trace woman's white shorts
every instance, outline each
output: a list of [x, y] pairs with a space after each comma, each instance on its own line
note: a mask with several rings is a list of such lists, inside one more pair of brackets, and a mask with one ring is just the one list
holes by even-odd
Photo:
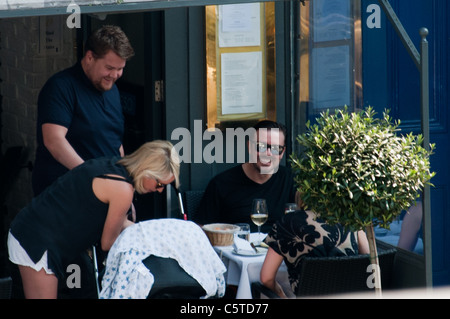
[[48, 267], [47, 256], [47, 251], [45, 251], [41, 259], [36, 263], [33, 262], [25, 250], [20, 244], [16, 238], [9, 231], [8, 236], [8, 247], [9, 257], [10, 261], [16, 264], [24, 266], [28, 266], [38, 271], [44, 269], [47, 274], [54, 274]]

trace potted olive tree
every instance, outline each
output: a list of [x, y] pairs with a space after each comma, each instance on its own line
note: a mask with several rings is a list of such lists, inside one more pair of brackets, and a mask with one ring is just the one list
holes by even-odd
[[[434, 144], [427, 150], [422, 146], [423, 140], [422, 135], [400, 134], [400, 121], [393, 121], [388, 112], [384, 112], [382, 118], [376, 118], [374, 109], [370, 107], [363, 111], [352, 113], [346, 108], [332, 114], [328, 111], [321, 113], [315, 125], [307, 124], [307, 131], [297, 137], [297, 141], [302, 147], [301, 155], [292, 154], [290, 158], [292, 165], [299, 194], [307, 209], [314, 211], [330, 224], [340, 223], [352, 231], [365, 229], [369, 242], [371, 263], [379, 267], [374, 232], [374, 225], [389, 229], [390, 225], [402, 211], [414, 204], [425, 184], [436, 174], [431, 172], [429, 158], [434, 149]], [[374, 273], [376, 282], [381, 284], [379, 270]], [[380, 286], [375, 293], [381, 294]]]

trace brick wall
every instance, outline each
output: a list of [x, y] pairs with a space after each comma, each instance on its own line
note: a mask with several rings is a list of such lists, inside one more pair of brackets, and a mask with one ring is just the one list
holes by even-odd
[[[29, 160], [34, 162], [36, 143], [37, 98], [41, 88], [49, 76], [62, 69], [72, 65], [76, 61], [75, 42], [75, 30], [67, 28], [65, 18], [61, 17], [35, 17], [0, 19], [0, 93], [2, 97], [1, 134], [2, 141], [1, 146], [3, 155], [7, 148], [14, 146], [25, 146], [29, 152]], [[21, 208], [29, 203], [32, 197], [31, 180], [31, 172], [27, 169], [22, 169], [7, 198], [8, 216], [10, 220]], [[51, 49], [43, 50], [40, 44], [40, 31], [49, 26], [53, 34], [59, 35], [50, 40], [57, 43], [59, 48], [58, 53], [52, 53]]]

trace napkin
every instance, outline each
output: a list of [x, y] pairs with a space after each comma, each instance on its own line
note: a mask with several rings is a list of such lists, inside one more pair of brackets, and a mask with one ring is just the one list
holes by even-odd
[[256, 254], [255, 250], [251, 247], [250, 242], [249, 242], [246, 240], [235, 236], [233, 246], [236, 253], [251, 254]]

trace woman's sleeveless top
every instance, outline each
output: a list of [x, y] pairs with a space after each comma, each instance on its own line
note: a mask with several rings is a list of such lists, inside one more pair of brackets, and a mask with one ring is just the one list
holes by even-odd
[[64, 277], [67, 266], [83, 251], [100, 240], [108, 210], [108, 205], [100, 201], [93, 192], [92, 182], [95, 177], [102, 177], [106, 174], [111, 174], [123, 177], [124, 181], [133, 184], [132, 179], [125, 167], [117, 163], [120, 157], [94, 159], [87, 161], [63, 175], [38, 196], [34, 198], [30, 204], [20, 211], [11, 224], [11, 232], [20, 243], [34, 262], [38, 262], [46, 250], [48, 253], [48, 266], [60, 279]]

